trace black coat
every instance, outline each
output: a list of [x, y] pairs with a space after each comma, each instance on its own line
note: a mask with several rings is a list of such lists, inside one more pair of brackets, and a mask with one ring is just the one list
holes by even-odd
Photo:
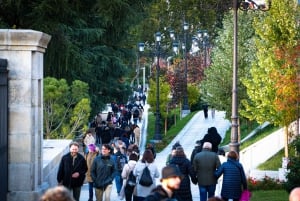
[[215, 129], [210, 130], [211, 128], [209, 129], [208, 134], [205, 135], [201, 141], [202, 145], [202, 147], [205, 142], [210, 142], [212, 145], [212, 151], [216, 153], [218, 152], [218, 145], [221, 143], [222, 139], [220, 135], [219, 135]]
[[167, 192], [163, 189], [161, 185], [158, 185], [157, 187], [152, 190], [151, 194], [147, 196], [144, 200], [145, 201], [166, 201], [170, 200], [175, 201], [182, 201], [179, 199], [177, 199], [177, 197], [176, 193], [173, 193], [173, 195], [170, 199], [170, 196], [169, 198]]
[[184, 176], [182, 180], [181, 179], [180, 188], [177, 190], [174, 191], [177, 193], [179, 199], [177, 200], [188, 201], [192, 201], [193, 199], [192, 200], [190, 177], [194, 180], [195, 180], [196, 176], [194, 175], [196, 175], [193, 169], [190, 161], [184, 156], [173, 156], [171, 160], [170, 159], [170, 164], [172, 164], [176, 165]]
[[[87, 165], [86, 161], [82, 155], [78, 153], [73, 165], [73, 158], [70, 153], [68, 153], [62, 157], [59, 167], [57, 175], [57, 179], [58, 183], [62, 183], [64, 186], [69, 187], [78, 187], [82, 186], [84, 181], [86, 172], [87, 172]], [[72, 174], [76, 172], [80, 173], [78, 178], [72, 178]]]

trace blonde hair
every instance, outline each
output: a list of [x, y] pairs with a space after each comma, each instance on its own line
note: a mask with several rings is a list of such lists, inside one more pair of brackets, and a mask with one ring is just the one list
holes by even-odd
[[40, 199], [39, 201], [75, 201], [72, 196], [69, 190], [63, 186], [56, 186], [56, 187], [48, 189]]

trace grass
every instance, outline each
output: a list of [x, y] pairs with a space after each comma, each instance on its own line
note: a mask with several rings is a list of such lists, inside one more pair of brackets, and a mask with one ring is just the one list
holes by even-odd
[[[163, 140], [160, 142], [155, 144], [155, 150], [158, 152], [162, 151], [176, 136], [189, 121], [198, 111], [192, 112], [185, 117], [180, 119], [180, 114], [176, 112], [176, 113], [172, 114], [175, 115], [176, 120], [176, 124], [173, 125], [167, 132], [162, 134], [163, 136]], [[155, 125], [155, 117], [153, 113], [149, 112], [148, 117], [148, 125], [147, 132], [148, 130], [147, 139], [147, 143], [151, 142], [152, 139], [154, 139]], [[163, 127], [165, 126], [163, 125], [162, 125]]]
[[259, 190], [257, 191], [253, 191], [252, 194], [251, 201], [261, 201], [265, 200], [272, 201], [288, 201], [289, 197], [288, 199], [289, 194], [284, 190]]

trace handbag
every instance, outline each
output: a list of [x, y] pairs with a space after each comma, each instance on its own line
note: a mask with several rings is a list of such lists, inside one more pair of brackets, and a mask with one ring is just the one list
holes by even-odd
[[251, 192], [249, 190], [245, 189], [244, 191], [243, 189], [240, 199], [240, 201], [250, 201], [251, 196]]
[[147, 187], [152, 185], [153, 183], [152, 177], [151, 176], [150, 171], [147, 165], [146, 166], [145, 168], [144, 168], [140, 178], [139, 183], [140, 185], [145, 186]]

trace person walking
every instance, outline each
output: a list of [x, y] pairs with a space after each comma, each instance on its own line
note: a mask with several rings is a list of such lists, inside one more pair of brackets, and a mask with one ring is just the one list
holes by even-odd
[[57, 181], [59, 185], [62, 185], [69, 189], [72, 193], [75, 200], [79, 201], [80, 197], [81, 187], [84, 183], [85, 175], [87, 171], [87, 164], [85, 158], [79, 153], [79, 144], [76, 142], [71, 142], [69, 146], [70, 150], [70, 152], [64, 155], [61, 160], [59, 166], [57, 176]]
[[[133, 175], [133, 170], [135, 167], [138, 160], [138, 155], [135, 153], [131, 153], [129, 157], [129, 161], [128, 162], [124, 167], [121, 175], [123, 179], [123, 184], [121, 192], [121, 194], [124, 193], [125, 199], [127, 201], [132, 201], [133, 193], [134, 189], [136, 185], [136, 180], [135, 176], [130, 176]], [[133, 177], [134, 180], [135, 178], [135, 182], [129, 180], [132, 179], [128, 177]]]
[[89, 145], [91, 144], [95, 144], [96, 142], [96, 141], [92, 133], [91, 129], [88, 129], [86, 132], [84, 139], [84, 142], [83, 140], [85, 147], [84, 153], [87, 154], [89, 150]]
[[89, 197], [88, 201], [93, 201], [93, 190], [94, 192], [93, 186], [94, 188], [93, 181], [91, 175], [91, 168], [93, 161], [99, 153], [99, 151], [98, 147], [95, 146], [97, 145], [91, 144], [89, 145], [88, 146], [88, 152], [86, 156], [87, 165], [88, 169], [86, 175], [86, 181], [88, 182], [89, 192]]
[[123, 181], [121, 174], [125, 165], [128, 162], [126, 153], [122, 153], [121, 150], [126, 150], [125, 145], [125, 144], [121, 147], [119, 147], [117, 141], [116, 146], [118, 146], [116, 149], [117, 150], [112, 156], [116, 164], [116, 169], [117, 169], [116, 173], [114, 177], [115, 179], [115, 183], [118, 195], [119, 196], [120, 196], [120, 192], [122, 187]]
[[197, 140], [195, 144], [195, 146], [192, 152], [190, 159], [191, 163], [192, 163], [194, 158], [196, 154], [202, 151], [202, 144], [200, 140]]
[[[218, 178], [215, 192], [215, 196], [221, 197], [221, 193], [223, 180], [223, 176], [222, 175]], [[221, 166], [225, 161], [226, 163], [227, 159], [225, 155], [225, 152], [223, 148], [219, 148], [218, 153], [217, 153], [220, 160]]]
[[218, 155], [212, 151], [211, 152], [212, 146], [213, 145], [209, 142], [204, 142], [202, 151], [196, 154], [193, 162], [193, 166], [195, 173], [196, 171], [198, 185], [200, 194], [200, 201], [207, 201], [207, 199], [214, 196], [214, 194], [216, 187], [217, 179], [214, 175], [215, 170], [220, 166], [220, 161]]
[[202, 145], [205, 142], [210, 142], [212, 145], [212, 151], [216, 153], [218, 152], [218, 147], [221, 142], [222, 138], [215, 127], [212, 127], [208, 128], [207, 134], [201, 139], [201, 141]]
[[116, 168], [115, 163], [112, 157], [111, 156], [112, 149], [109, 144], [103, 144], [101, 148], [101, 155], [97, 156], [94, 160], [92, 164], [91, 171], [92, 180], [94, 181], [94, 185], [96, 194], [96, 199], [97, 201], [101, 201], [103, 200], [103, 196], [105, 197], [104, 201], [110, 201], [110, 197], [112, 188], [112, 184], [114, 179], [114, 175], [116, 174]]
[[179, 195], [175, 191], [180, 188], [180, 184], [184, 176], [181, 173], [179, 169], [176, 165], [167, 165], [169, 166], [165, 166], [162, 170], [161, 185], [158, 185], [157, 187], [152, 190], [151, 194], [146, 197], [144, 201], [155, 201], [176, 200], [180, 201], [180, 198], [176, 197]]
[[[240, 197], [241, 197], [242, 191], [247, 189], [247, 181], [242, 164], [238, 161], [239, 156], [237, 152], [235, 151], [230, 151], [227, 156], [227, 161], [222, 164], [214, 173], [217, 179], [218, 178], [222, 175], [223, 175], [223, 180], [221, 194], [223, 200], [226, 201], [232, 200], [235, 201], [239, 201]], [[243, 189], [240, 187], [243, 186]]]
[[137, 125], [132, 126], [134, 127], [133, 131], [134, 135], [134, 142], [139, 148], [140, 143], [140, 139], [141, 133], [140, 127]]
[[187, 158], [184, 152], [184, 149], [180, 146], [176, 148], [175, 154], [170, 161], [170, 165], [174, 165], [178, 167], [183, 176], [183, 179], [182, 179], [180, 184], [180, 188], [175, 190], [176, 194], [177, 193], [179, 200], [186, 201], [192, 201], [191, 185], [190, 178], [191, 178], [193, 183], [197, 183], [196, 178], [196, 176], [191, 164], [190, 160], [188, 159]]
[[[133, 174], [137, 177], [136, 192], [136, 198], [135, 200], [139, 201], [143, 201], [147, 195], [149, 195], [152, 189], [156, 187], [156, 179], [154, 178], [158, 178], [160, 175], [157, 167], [155, 163], [154, 162], [154, 157], [152, 151], [148, 149], [147, 148], [143, 154], [142, 159], [138, 161], [133, 171]], [[152, 184], [149, 186], [143, 186], [143, 185], [139, 183], [142, 175], [143, 171], [147, 166], [150, 171], [150, 173], [152, 180]]]

